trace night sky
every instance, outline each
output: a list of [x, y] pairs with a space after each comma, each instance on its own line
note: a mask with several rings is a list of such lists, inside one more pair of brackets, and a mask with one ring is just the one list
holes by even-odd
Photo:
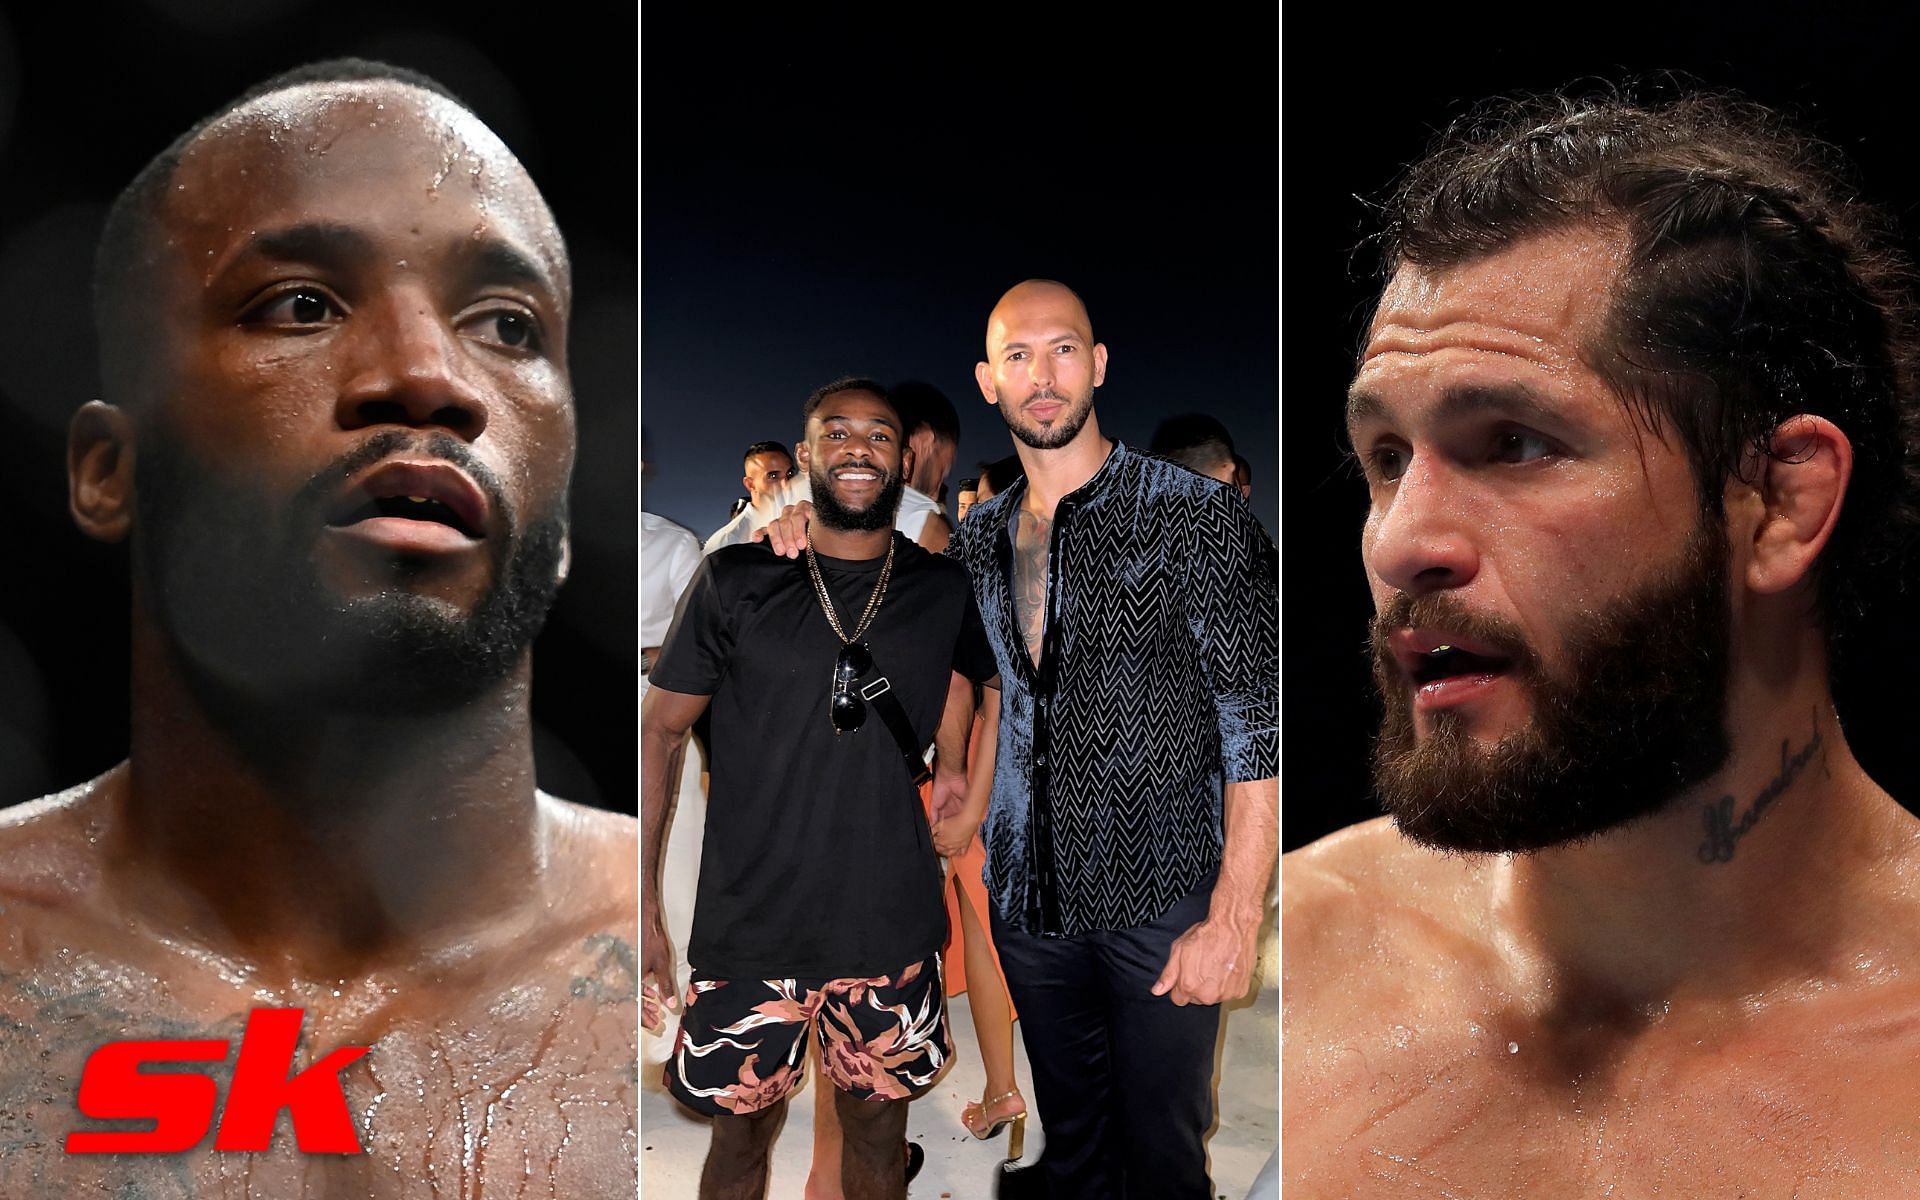
[[1004, 289], [1028, 276], [1059, 278], [1083, 294], [1112, 362], [1096, 403], [1103, 429], [1143, 448], [1160, 418], [1198, 410], [1219, 416], [1254, 467], [1253, 507], [1271, 531], [1277, 517], [1277, 33], [1270, 19], [1222, 31], [1113, 30], [1036, 11], [909, 35], [895, 26], [813, 13], [788, 25], [756, 25], [746, 40], [650, 14], [643, 25], [642, 378], [652, 463], [642, 504], [705, 535], [722, 524], [739, 487], [743, 447], [766, 437], [791, 444], [800, 432], [799, 407], [810, 389], [843, 374], [931, 381], [956, 404], [964, 431], [951, 482], [1012, 451], [1010, 435], [972, 382], [988, 311]]
[[[1434, 20], [1430, 8], [1402, 19], [1375, 6], [1322, 9], [1312, 36], [1289, 24], [1282, 159], [1287, 170], [1282, 237], [1287, 251], [1283, 285], [1287, 459], [1283, 540], [1283, 831], [1289, 849], [1379, 811], [1368, 798], [1366, 763], [1378, 714], [1363, 653], [1370, 606], [1357, 548], [1366, 495], [1359, 479], [1345, 468], [1341, 404], [1375, 285], [1364, 241], [1373, 230], [1365, 197], [1379, 195], [1439, 130], [1474, 102], [1492, 95], [1674, 71], [1784, 109], [1852, 157], [1865, 194], [1894, 209], [1913, 252], [1920, 225], [1920, 171], [1913, 166], [1913, 109], [1899, 84], [1911, 76], [1920, 23], [1911, 12], [1858, 18], [1835, 6], [1808, 22], [1805, 8], [1667, 6], [1651, 21], [1622, 9], [1580, 10], [1577, 30], [1540, 6], [1475, 6], [1471, 20]], [[1920, 799], [1920, 773], [1905, 750], [1920, 711], [1913, 689], [1895, 684], [1920, 658], [1908, 598], [1887, 605], [1859, 642], [1865, 651], [1838, 680], [1836, 697], [1850, 743], [1870, 775], [1912, 809]], [[1337, 84], [1312, 62], [1325, 48], [1341, 48], [1350, 68]]]

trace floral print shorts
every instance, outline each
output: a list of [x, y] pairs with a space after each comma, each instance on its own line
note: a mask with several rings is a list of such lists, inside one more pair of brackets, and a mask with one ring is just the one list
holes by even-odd
[[929, 1086], [952, 1054], [939, 954], [888, 976], [870, 978], [742, 980], [708, 979], [696, 973], [690, 981], [665, 1080], [670, 1093], [688, 1108], [707, 1115], [754, 1113], [783, 1101], [803, 1084], [808, 1029], [818, 1030], [825, 1073], [835, 1086], [862, 1100], [909, 1099]]

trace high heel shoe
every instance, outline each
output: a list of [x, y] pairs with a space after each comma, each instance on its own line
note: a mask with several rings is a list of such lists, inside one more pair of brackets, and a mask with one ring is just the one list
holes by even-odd
[[[1003, 1094], [978, 1102], [970, 1102], [963, 1107], [962, 1120], [969, 1133], [978, 1140], [984, 1141], [997, 1137], [1003, 1128], [1012, 1125], [1009, 1146], [1009, 1159], [1021, 1158], [1024, 1142], [1025, 1103], [1017, 1087]], [[989, 1123], [985, 1120], [987, 1111], [1011, 1098], [1019, 1099], [1021, 1106], [1019, 1112], [1009, 1113]]]

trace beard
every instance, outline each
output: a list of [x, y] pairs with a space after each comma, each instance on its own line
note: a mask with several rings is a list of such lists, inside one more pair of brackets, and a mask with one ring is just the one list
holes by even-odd
[[[866, 532], [892, 527], [904, 487], [904, 478], [898, 469], [883, 475], [881, 488], [869, 505], [861, 509], [850, 508], [842, 504], [832, 491], [830, 474], [816, 459], [809, 469], [809, 486], [815, 511], [814, 517], [829, 529], [850, 532]], [[881, 472], [880, 466], [868, 464], [867, 469]]]
[[[189, 684], [209, 702], [238, 712], [253, 704], [378, 715], [448, 711], [468, 703], [510, 675], [530, 646], [555, 598], [566, 529], [565, 503], [522, 527], [495, 474], [460, 441], [445, 434], [426, 436], [395, 430], [376, 434], [311, 477], [290, 500], [277, 501], [262, 488], [199, 463], [167, 430], [155, 426], [140, 440], [133, 569], [146, 611], [162, 631]], [[321, 579], [315, 553], [334, 497], [355, 473], [400, 451], [453, 463], [471, 476], [500, 517], [500, 531], [487, 539], [491, 584], [469, 611], [406, 588], [407, 562], [393, 565], [394, 583], [368, 596], [341, 596]]]
[[[1689, 539], [1679, 565], [1651, 585], [1613, 602], [1575, 625], [1567, 638], [1564, 669], [1549, 674], [1511, 625], [1468, 613], [1447, 593], [1396, 597], [1373, 623], [1374, 675], [1387, 709], [1373, 759], [1375, 791], [1403, 834], [1432, 848], [1479, 852], [1524, 852], [1584, 840], [1663, 810], [1678, 794], [1714, 775], [1731, 753], [1725, 718], [1731, 621], [1726, 540], [1718, 524], [1707, 518]], [[1436, 710], [1426, 739], [1415, 737], [1411, 690], [1386, 641], [1391, 630], [1410, 626], [1435, 626], [1483, 641], [1510, 658], [1513, 681], [1531, 693], [1532, 722], [1489, 748], [1475, 744], [1457, 713]]]
[[[1013, 436], [1031, 448], [1046, 450], [1059, 448], [1068, 444], [1080, 433], [1093, 409], [1093, 390], [1090, 386], [1084, 396], [1069, 398], [1054, 390], [1037, 390], [1018, 403], [1009, 400], [1003, 392], [995, 388], [999, 412]], [[1024, 424], [1021, 417], [1023, 407], [1037, 399], [1052, 399], [1066, 402], [1066, 408], [1048, 424]]]

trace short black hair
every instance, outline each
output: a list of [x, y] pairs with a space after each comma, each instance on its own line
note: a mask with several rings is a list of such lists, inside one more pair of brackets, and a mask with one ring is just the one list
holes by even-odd
[[1167, 459], [1196, 472], [1203, 473], [1232, 463], [1235, 451], [1230, 433], [1218, 419], [1204, 413], [1188, 413], [1167, 418], [1157, 425], [1149, 445], [1149, 453]]
[[1489, 101], [1458, 122], [1406, 173], [1384, 205], [1382, 278], [1404, 266], [1430, 273], [1491, 256], [1533, 237], [1579, 228], [1616, 232], [1627, 245], [1603, 331], [1582, 354], [1651, 433], [1672, 429], [1689, 458], [1703, 514], [1722, 520], [1725, 485], [1771, 455], [1774, 430], [1797, 413], [1825, 417], [1846, 434], [1855, 467], [1839, 519], [1821, 560], [1822, 609], [1831, 647], [1860, 615], [1867, 595], [1896, 586], [1920, 513], [1915, 496], [1920, 427], [1912, 266], [1886, 213], [1859, 197], [1839, 151], [1790, 126], [1778, 113], [1734, 96], [1692, 92], [1649, 103], [1611, 86], [1590, 94], [1548, 94]]
[[169, 186], [188, 147], [209, 127], [263, 96], [315, 83], [392, 82], [425, 90], [449, 100], [471, 113], [473, 109], [447, 86], [421, 72], [374, 60], [346, 57], [304, 64], [259, 82], [195, 123], [146, 164], [112, 203], [96, 252], [92, 280], [95, 324], [99, 340], [103, 390], [109, 400], [125, 395], [128, 368], [143, 358], [147, 336], [144, 325], [130, 309], [132, 302], [145, 298], [145, 266], [153, 244], [153, 233]]
[[935, 434], [957, 445], [960, 437], [960, 418], [952, 402], [932, 384], [915, 379], [896, 384], [890, 391], [890, 398], [902, 421], [902, 436], [908, 436], [922, 428], [930, 428]]
[[753, 443], [743, 452], [743, 464], [756, 455], [763, 454], [778, 453], [793, 461], [793, 455], [786, 445], [778, 441], [770, 440], [764, 440]]
[[861, 391], [870, 393], [893, 409], [898, 420], [899, 411], [885, 386], [870, 378], [846, 376], [834, 380], [814, 390], [804, 403], [802, 415], [803, 423], [811, 418], [823, 402], [831, 396], [850, 391]]

